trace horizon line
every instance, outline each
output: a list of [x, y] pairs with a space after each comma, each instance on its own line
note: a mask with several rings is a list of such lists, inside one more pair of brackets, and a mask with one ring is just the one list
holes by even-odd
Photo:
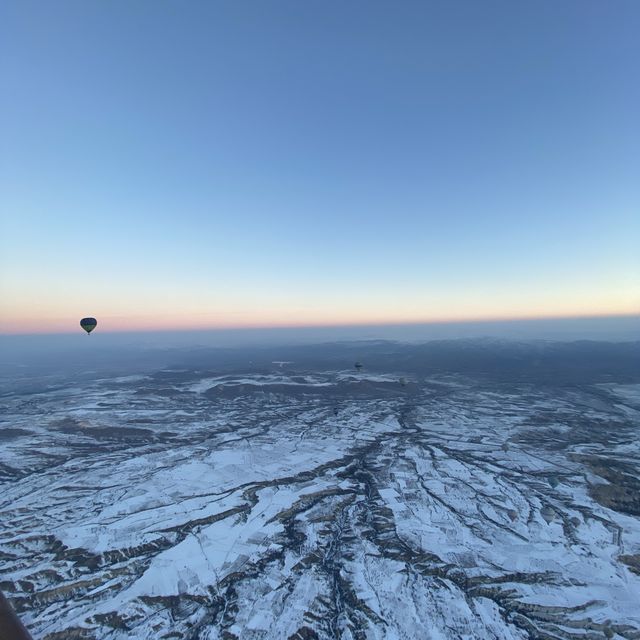
[[[429, 320], [385, 321], [309, 324], [238, 325], [165, 327], [161, 328], [151, 326], [143, 327], [107, 329], [99, 332], [108, 335], [130, 333], [185, 333], [239, 331], [267, 331], [313, 329], [335, 329], [389, 327], [409, 327], [435, 325], [475, 324], [533, 322], [539, 321], [568, 320], [625, 319], [640, 318], [640, 310], [628, 313], [572, 315], [555, 315], [508, 317], [497, 317], [434, 319]], [[0, 337], [35, 336], [58, 336], [75, 334], [82, 329], [76, 328], [60, 331], [24, 331], [0, 331]]]

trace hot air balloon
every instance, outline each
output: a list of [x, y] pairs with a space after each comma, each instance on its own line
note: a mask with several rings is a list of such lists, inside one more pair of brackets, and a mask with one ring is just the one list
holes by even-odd
[[355, 363], [354, 366], [355, 367], [357, 371], [359, 371], [363, 368], [363, 364], [359, 361]]
[[548, 505], [544, 505], [540, 511], [540, 513], [544, 520], [549, 524], [554, 520], [556, 514], [554, 510]]
[[80, 325], [88, 334], [97, 327], [97, 320], [91, 317], [87, 317], [80, 320]]

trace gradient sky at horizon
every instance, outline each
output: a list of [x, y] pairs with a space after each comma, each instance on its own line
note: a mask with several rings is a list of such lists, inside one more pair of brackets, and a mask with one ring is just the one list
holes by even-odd
[[0, 333], [76, 330], [79, 317], [95, 314], [102, 329], [268, 326], [622, 314], [640, 312], [640, 38], [640, 3], [635, 0], [375, 2], [355, 1], [176, 2], [156, 1], [93, 3], [64, 0], [55, 3], [9, 0], [0, 8], [0, 218]]

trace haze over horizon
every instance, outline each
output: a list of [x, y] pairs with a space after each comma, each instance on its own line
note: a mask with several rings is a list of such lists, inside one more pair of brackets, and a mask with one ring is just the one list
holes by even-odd
[[197, 350], [203, 348], [244, 348], [281, 347], [300, 345], [362, 344], [383, 342], [418, 345], [436, 341], [461, 341], [562, 342], [590, 341], [616, 343], [640, 343], [640, 315], [601, 317], [525, 319], [502, 321], [378, 324], [270, 327], [251, 327], [211, 329], [112, 331], [108, 326], [98, 333], [92, 333], [90, 338], [74, 329], [58, 333], [32, 333], [0, 334], [0, 351], [7, 362], [20, 363], [30, 354], [49, 356], [53, 353], [68, 356], [74, 353], [85, 353], [90, 357], [113, 350], [113, 356], [122, 355], [122, 349], [135, 353], [147, 350]]
[[369, 325], [570, 317], [632, 316], [640, 312], [640, 126], [640, 84], [633, 81], [640, 61], [640, 4], [632, 0], [511, 3], [504, 0], [427, 3], [187, 3], [88, 4], [67, 0], [53, 4], [9, 2], [2, 8], [0, 129], [5, 159], [0, 168], [0, 334], [79, 331], [78, 319], [91, 314], [99, 319], [98, 331]]

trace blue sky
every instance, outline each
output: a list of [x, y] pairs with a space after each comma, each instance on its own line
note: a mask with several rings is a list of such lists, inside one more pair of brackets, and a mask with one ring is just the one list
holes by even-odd
[[76, 329], [77, 317], [96, 314], [109, 329], [387, 322], [632, 313], [640, 310], [640, 81], [640, 4], [634, 0], [604, 1], [280, 2], [20, 2], [4, 3], [0, 17], [1, 139], [0, 332]]

